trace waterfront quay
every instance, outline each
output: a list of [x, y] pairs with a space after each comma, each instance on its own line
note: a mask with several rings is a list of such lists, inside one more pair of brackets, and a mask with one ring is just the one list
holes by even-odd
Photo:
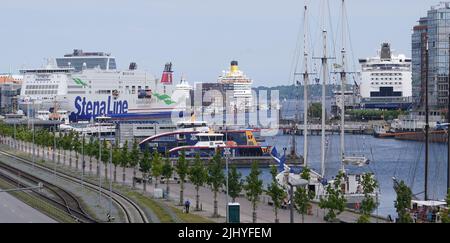
[[[374, 129], [373, 124], [365, 123], [354, 123], [352, 124], [347, 124], [343, 127], [345, 127], [345, 132], [349, 134], [360, 134], [371, 135], [374, 133]], [[284, 135], [291, 134], [299, 135], [303, 135], [304, 131], [304, 125], [299, 124], [294, 126], [290, 125], [280, 125], [280, 129]], [[308, 135], [321, 135], [322, 131], [322, 125], [318, 124], [308, 124], [307, 127]], [[330, 124], [325, 126], [325, 132], [328, 134], [339, 134], [341, 130], [341, 126], [336, 124]]]

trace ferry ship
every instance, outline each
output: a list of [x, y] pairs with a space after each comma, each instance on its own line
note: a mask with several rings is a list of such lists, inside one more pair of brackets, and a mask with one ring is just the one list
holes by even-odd
[[159, 134], [146, 138], [140, 142], [140, 146], [141, 150], [148, 149], [152, 152], [158, 152], [162, 154], [167, 154], [172, 157], [177, 157], [183, 150], [187, 157], [195, 157], [197, 153], [202, 157], [212, 157], [218, 149], [223, 156], [226, 148], [230, 149], [233, 157], [264, 157], [271, 158], [271, 153], [272, 147], [263, 145], [256, 140], [252, 129], [230, 130], [225, 130], [215, 131], [209, 128], [206, 122], [198, 121], [191, 122], [187, 121], [177, 123], [177, 130]]
[[47, 111], [53, 113], [55, 109], [67, 111], [67, 116], [62, 116], [61, 120], [69, 120], [70, 122], [89, 121], [99, 116], [106, 115], [113, 118], [124, 119], [131, 118], [136, 119], [169, 118], [173, 112], [178, 112], [177, 101], [183, 101], [183, 97], [188, 96], [189, 85], [183, 82], [180, 89], [172, 81], [172, 64], [166, 64], [162, 79], [158, 80], [155, 76], [145, 71], [138, 70], [136, 63], [131, 63], [128, 70], [118, 70], [116, 66], [116, 60], [111, 54], [100, 52], [84, 52], [80, 50], [74, 50], [74, 52], [52, 60], [43, 68], [20, 70], [24, 77], [18, 106], [27, 114], [42, 114]]
[[390, 43], [383, 43], [379, 52], [379, 55], [371, 58], [360, 59], [359, 62], [361, 65], [361, 79], [360, 91], [362, 100], [361, 105], [367, 109], [391, 109], [396, 110], [401, 109], [406, 110], [410, 108], [412, 104], [411, 58], [408, 58], [404, 55], [394, 55], [391, 51]]

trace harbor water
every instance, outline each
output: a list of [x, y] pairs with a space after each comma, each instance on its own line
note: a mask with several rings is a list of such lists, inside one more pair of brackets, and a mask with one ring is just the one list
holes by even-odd
[[[413, 192], [419, 199], [423, 199], [424, 193], [424, 168], [425, 146], [423, 142], [407, 141], [403, 141], [392, 139], [379, 139], [372, 136], [364, 135], [346, 135], [345, 140], [346, 154], [349, 156], [354, 155], [366, 155], [371, 161], [368, 166], [358, 168], [352, 167], [345, 167], [350, 172], [370, 172], [374, 173], [379, 183], [380, 190], [379, 203], [379, 208], [374, 213], [383, 216], [396, 215], [396, 211], [394, 205], [396, 198], [396, 194], [393, 188], [393, 177], [405, 181], [407, 185], [411, 187]], [[446, 194], [447, 158], [447, 144], [437, 144], [430, 144], [429, 180], [428, 184], [429, 196], [432, 199], [443, 200]], [[339, 144], [339, 135], [328, 135], [327, 142], [325, 169], [325, 174], [326, 178], [330, 179], [337, 174], [340, 167], [339, 156], [340, 151]], [[321, 136], [309, 136], [309, 160], [309, 166], [320, 173]], [[292, 136], [282, 135], [271, 137], [265, 137], [267, 144], [274, 145], [280, 153], [285, 148], [290, 149]], [[269, 168], [262, 168], [262, 178], [266, 187], [271, 181], [271, 177]], [[303, 154], [303, 136], [296, 136], [297, 152], [299, 155]], [[240, 168], [243, 177], [247, 176], [250, 170], [249, 168]]]

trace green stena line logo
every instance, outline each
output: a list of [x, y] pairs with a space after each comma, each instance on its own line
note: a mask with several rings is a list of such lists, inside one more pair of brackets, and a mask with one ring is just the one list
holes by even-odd
[[154, 93], [152, 94], [157, 97], [157, 99], [162, 101], [167, 105], [175, 104], [176, 102], [172, 100], [170, 96], [166, 94], [162, 94]]
[[78, 78], [73, 78], [73, 80], [76, 84], [81, 85], [84, 87], [88, 86], [87, 85], [84, 81]]

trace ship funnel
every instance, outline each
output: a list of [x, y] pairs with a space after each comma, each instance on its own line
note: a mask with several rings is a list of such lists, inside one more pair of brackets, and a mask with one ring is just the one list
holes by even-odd
[[161, 81], [162, 84], [166, 84], [168, 85], [172, 84], [173, 77], [172, 64], [173, 63], [166, 63], [165, 66], [162, 76]]
[[381, 48], [380, 57], [383, 60], [390, 60], [391, 58], [391, 53], [390, 44], [388, 43], [383, 43]]
[[231, 70], [230, 68], [231, 72], [235, 72], [239, 71], [238, 62], [239, 61], [232, 61], [231, 64]]
[[129, 70], [137, 70], [137, 64], [135, 62], [131, 62], [129, 66]]

